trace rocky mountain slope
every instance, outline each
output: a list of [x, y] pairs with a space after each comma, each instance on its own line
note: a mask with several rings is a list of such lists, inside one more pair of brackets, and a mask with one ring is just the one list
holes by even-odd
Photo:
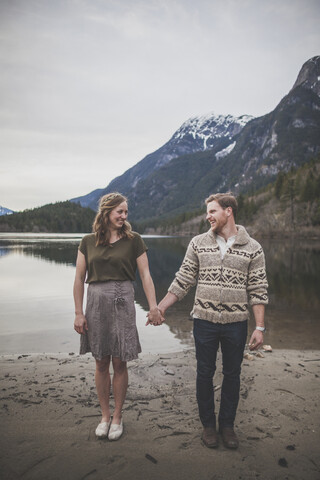
[[183, 155], [206, 151], [217, 146], [222, 148], [229, 147], [230, 152], [234, 145], [233, 139], [242, 129], [254, 117], [246, 115], [240, 117], [217, 115], [211, 113], [206, 115], [192, 117], [182, 124], [167, 143], [154, 152], [148, 155], [134, 166], [128, 170], [122, 175], [116, 178], [104, 189], [97, 189], [85, 196], [74, 198], [71, 201], [78, 203], [85, 207], [96, 209], [99, 198], [106, 193], [114, 191], [119, 191], [127, 196], [136, 186], [173, 159]]
[[[280, 172], [277, 176], [276, 180], [252, 195], [239, 194], [238, 199], [239, 209], [237, 223], [244, 224], [250, 233], [255, 237], [267, 236], [272, 237], [297, 237], [310, 239], [315, 238], [320, 239], [320, 153], [316, 158], [296, 169], [291, 169], [288, 173]], [[148, 222], [139, 224], [141, 230], [147, 234], [186, 235], [195, 235], [208, 231], [209, 225], [205, 218], [205, 204], [196, 212], [190, 212], [186, 211], [182, 214], [167, 219], [155, 218]]]
[[[320, 57], [314, 57], [303, 66], [298, 78], [302, 79], [281, 101], [273, 111], [264, 116], [251, 120], [232, 141], [232, 151], [230, 142], [226, 145], [227, 149], [221, 144], [210, 150], [176, 158], [150, 175], [129, 192], [131, 219], [147, 221], [154, 217], [171, 217], [186, 210], [197, 209], [202, 203], [204, 198], [212, 192], [230, 190], [237, 194], [254, 190], [273, 181], [279, 172], [288, 172], [291, 168], [298, 167], [316, 156], [320, 150], [320, 98], [317, 92], [317, 86], [320, 82]], [[311, 78], [307, 76], [311, 70]]]
[[302, 86], [307, 89], [311, 90], [319, 96], [320, 96], [320, 79], [319, 74], [320, 76], [319, 66], [320, 56], [316, 56], [305, 62], [302, 68], [292, 89], [293, 91], [297, 86]]
[[96, 209], [97, 200], [101, 195], [110, 191], [118, 190], [128, 195], [130, 202], [130, 218], [135, 221], [147, 221], [155, 217], [170, 217], [185, 211], [199, 208], [206, 196], [212, 191], [231, 190], [236, 194], [256, 189], [274, 180], [280, 171], [288, 172], [292, 167], [298, 167], [317, 155], [320, 150], [320, 55], [309, 60], [304, 64], [292, 89], [280, 102], [273, 111], [261, 117], [253, 119], [245, 116], [238, 119], [228, 116], [194, 117], [183, 124], [166, 145], [148, 156], [121, 176], [112, 181], [106, 188], [72, 200]]

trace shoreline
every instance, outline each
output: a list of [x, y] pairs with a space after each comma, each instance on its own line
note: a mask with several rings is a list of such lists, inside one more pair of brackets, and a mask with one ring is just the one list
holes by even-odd
[[[245, 359], [242, 366], [240, 398], [235, 428], [241, 445], [237, 451], [226, 450], [221, 441], [218, 450], [207, 449], [200, 441], [202, 429], [199, 419], [195, 393], [196, 366], [194, 348], [180, 352], [163, 354], [141, 354], [139, 359], [128, 363], [129, 385], [124, 408], [124, 436], [117, 442], [96, 439], [94, 431], [100, 419], [100, 410], [94, 386], [94, 360], [90, 354], [83, 356], [76, 354], [18, 354], [1, 356], [1, 421], [4, 434], [0, 437], [2, 478], [13, 480], [20, 478], [35, 480], [39, 479], [137, 480], [142, 478], [155, 480], [183, 478], [187, 480], [252, 479], [276, 479], [317, 480], [320, 474], [318, 451], [320, 416], [318, 405], [320, 366], [320, 350], [275, 350], [271, 353], [263, 353], [264, 358]], [[221, 356], [219, 353], [215, 378], [216, 394], [216, 409], [218, 412], [221, 383]]]

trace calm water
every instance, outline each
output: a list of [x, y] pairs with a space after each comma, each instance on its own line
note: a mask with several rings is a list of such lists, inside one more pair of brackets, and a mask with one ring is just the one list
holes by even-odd
[[[78, 352], [79, 337], [73, 330], [74, 309], [72, 291], [77, 250], [81, 235], [56, 235], [0, 234], [0, 353], [57, 352]], [[276, 348], [299, 348], [304, 349], [319, 348], [320, 324], [319, 320], [320, 302], [319, 292], [320, 278], [320, 243], [265, 241], [261, 241], [265, 251], [269, 284], [270, 304], [267, 309], [266, 320], [268, 330], [264, 341]], [[167, 323], [161, 327], [145, 327], [146, 315], [148, 307], [139, 279], [136, 283], [136, 299], [137, 323], [143, 352], [161, 353], [181, 350], [193, 346], [192, 331], [192, 323], [189, 319], [189, 313], [192, 308], [194, 290], [184, 300], [175, 304], [167, 314]], [[151, 272], [155, 283], [158, 299], [165, 295], [166, 291], [181, 263], [189, 240], [188, 238], [158, 238], [146, 237], [145, 241], [149, 248], [148, 254]], [[250, 329], [254, 326], [251, 319]]]

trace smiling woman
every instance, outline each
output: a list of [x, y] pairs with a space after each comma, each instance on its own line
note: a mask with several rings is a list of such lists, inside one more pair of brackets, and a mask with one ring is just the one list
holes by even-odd
[[113, 243], [121, 238], [127, 238], [132, 239], [134, 236], [131, 230], [130, 224], [126, 221], [128, 214], [128, 206], [126, 197], [118, 193], [111, 193], [104, 196], [100, 199], [99, 210], [95, 218], [93, 226], [93, 230], [95, 234], [96, 246], [101, 245], [105, 246]]
[[[93, 225], [93, 233], [82, 238], [78, 253], [74, 286], [75, 314], [74, 328], [81, 336], [80, 354], [91, 352], [96, 361], [96, 386], [103, 417], [96, 430], [96, 436], [100, 438], [107, 437], [111, 440], [117, 440], [123, 434], [122, 407], [125, 399], [128, 382], [127, 362], [137, 358], [141, 348], [136, 323], [133, 282], [138, 268], [144, 291], [154, 319], [153, 324], [159, 325], [163, 322], [157, 306], [154, 285], [151, 277], [146, 253], [147, 248], [139, 234], [131, 231], [131, 226], [127, 221], [128, 211], [127, 198], [118, 193], [110, 193], [101, 198], [98, 212]], [[109, 401], [111, 382], [109, 370], [111, 359], [114, 373], [112, 381], [115, 406], [112, 422], [110, 415]], [[83, 312], [84, 281], [89, 283], [85, 316]]]

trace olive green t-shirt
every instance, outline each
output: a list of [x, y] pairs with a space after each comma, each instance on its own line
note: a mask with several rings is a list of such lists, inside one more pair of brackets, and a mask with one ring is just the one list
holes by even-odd
[[147, 247], [139, 234], [133, 231], [134, 238], [130, 239], [126, 238], [122, 238], [110, 246], [95, 246], [95, 234], [89, 234], [84, 236], [81, 241], [79, 248], [80, 252], [84, 254], [86, 262], [87, 270], [86, 283], [110, 281], [111, 280], [118, 281], [135, 280], [135, 274], [137, 267], [136, 259], [145, 252], [147, 251]]

